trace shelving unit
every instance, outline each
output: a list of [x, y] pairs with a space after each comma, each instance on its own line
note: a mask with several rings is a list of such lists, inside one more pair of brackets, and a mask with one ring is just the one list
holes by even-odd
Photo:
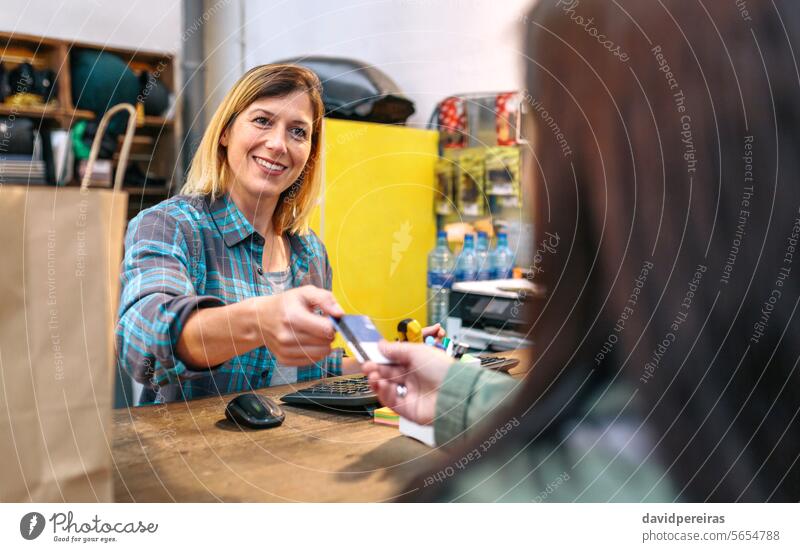
[[[47, 105], [24, 107], [0, 103], [0, 116], [23, 117], [33, 119], [37, 126], [60, 129], [69, 129], [79, 121], [96, 119], [96, 114], [91, 111], [76, 108], [73, 101], [71, 86], [70, 54], [75, 49], [97, 50], [116, 55], [122, 59], [135, 74], [145, 70], [158, 74], [158, 78], [172, 94], [176, 88], [175, 59], [171, 53], [127, 49], [96, 44], [15, 33], [0, 32], [0, 59], [7, 71], [24, 62], [30, 62], [36, 69], [49, 68], [56, 73], [54, 101]], [[131, 163], [138, 163], [143, 170], [166, 180], [166, 186], [154, 186], [125, 185], [124, 189], [129, 193], [129, 219], [145, 208], [157, 203], [173, 194], [179, 185], [175, 182], [180, 175], [179, 163], [180, 121], [173, 118], [146, 116], [137, 122], [136, 136], [131, 152]], [[171, 113], [180, 113], [179, 106], [174, 106]], [[74, 186], [80, 185], [76, 179], [67, 185]], [[28, 184], [25, 182], [10, 182], [6, 180], [7, 184]]]

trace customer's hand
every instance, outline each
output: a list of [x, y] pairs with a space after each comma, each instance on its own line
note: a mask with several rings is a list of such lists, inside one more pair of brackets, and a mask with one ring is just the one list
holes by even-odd
[[[386, 365], [369, 362], [363, 364], [362, 369], [367, 376], [370, 386], [377, 395], [382, 404], [391, 408], [400, 415], [419, 424], [431, 424], [435, 416], [436, 402], [439, 388], [454, 360], [437, 348], [420, 344], [401, 342], [390, 343], [382, 341], [379, 346], [380, 351], [394, 364]], [[405, 398], [398, 398], [397, 393], [397, 385], [403, 385], [408, 389]]]
[[335, 335], [334, 325], [326, 316], [319, 316], [317, 309], [328, 315], [338, 317], [345, 314], [331, 292], [310, 285], [292, 289], [278, 295], [258, 297], [256, 304], [256, 316], [261, 337], [265, 345], [277, 358], [281, 363], [291, 365], [306, 365], [321, 360], [331, 353], [331, 344]]

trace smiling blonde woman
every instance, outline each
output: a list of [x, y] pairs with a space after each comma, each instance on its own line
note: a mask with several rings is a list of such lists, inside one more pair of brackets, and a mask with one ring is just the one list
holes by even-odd
[[129, 225], [121, 274], [122, 289], [117, 334], [119, 364], [145, 386], [139, 404], [161, 402], [228, 393], [340, 374], [342, 369], [342, 350], [330, 348], [335, 330], [326, 315], [343, 315], [332, 294], [332, 271], [324, 245], [307, 224], [320, 192], [320, 161], [323, 108], [320, 82], [312, 71], [292, 65], [265, 65], [250, 70], [235, 84], [213, 116], [195, 156], [182, 193], [140, 213]]

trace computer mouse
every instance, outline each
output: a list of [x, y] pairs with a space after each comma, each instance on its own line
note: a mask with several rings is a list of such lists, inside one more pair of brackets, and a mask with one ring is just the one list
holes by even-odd
[[229, 402], [226, 408], [225, 413], [227, 419], [234, 423], [252, 428], [259, 429], [268, 428], [278, 426], [284, 421], [285, 415], [282, 409], [271, 399], [265, 396], [253, 393], [246, 393], [236, 397]]

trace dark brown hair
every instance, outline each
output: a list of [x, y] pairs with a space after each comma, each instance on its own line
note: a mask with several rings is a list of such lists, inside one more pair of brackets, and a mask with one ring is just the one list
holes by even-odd
[[[540, 0], [527, 19], [527, 89], [524, 94], [535, 128], [536, 175], [533, 214], [538, 236], [558, 232], [562, 246], [542, 258], [538, 279], [548, 290], [548, 299], [532, 313], [536, 360], [517, 398], [495, 418], [503, 423], [515, 415], [522, 425], [475, 463], [499, 462], [530, 443], [540, 443], [574, 413], [592, 385], [610, 386], [618, 378], [637, 390], [642, 407], [638, 413], [657, 442], [651, 458], [663, 465], [681, 501], [797, 501], [800, 497], [800, 348], [798, 315], [800, 257], [793, 248], [800, 230], [800, 75], [794, 51], [800, 30], [800, 8], [790, 0], [750, 1], [745, 15], [734, 2], [612, 0]], [[452, 500], [460, 477], [469, 477], [469, 468], [440, 484], [423, 489], [422, 479], [409, 486], [407, 500]], [[653, 264], [633, 306], [629, 301], [646, 262]]]

